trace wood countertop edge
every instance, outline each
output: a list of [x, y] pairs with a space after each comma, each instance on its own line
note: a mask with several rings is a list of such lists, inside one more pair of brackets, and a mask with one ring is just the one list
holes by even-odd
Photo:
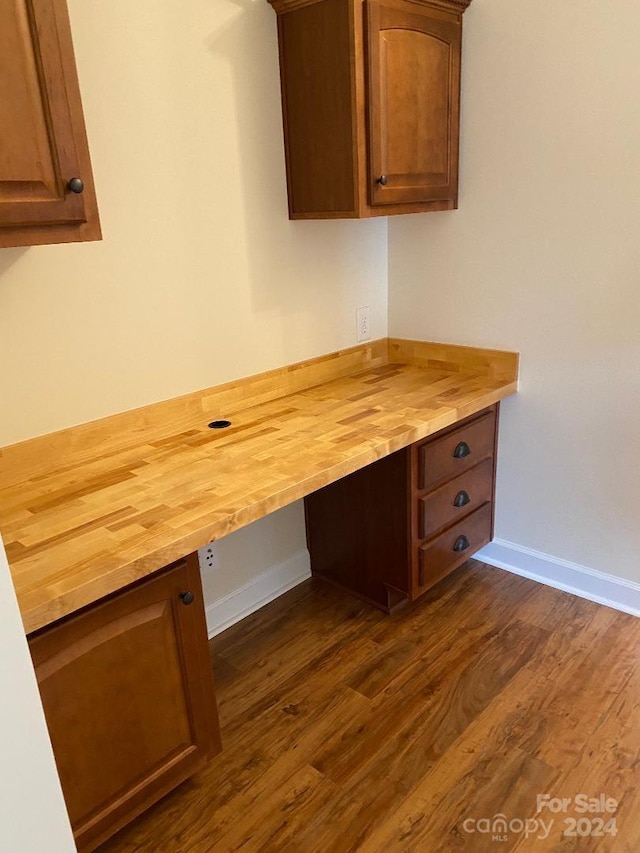
[[[293, 484], [288, 488], [267, 496], [222, 517], [197, 526], [192, 523], [184, 534], [178, 534], [172, 541], [159, 547], [149, 547], [141, 556], [111, 568], [100, 564], [99, 575], [81, 581], [67, 590], [57, 584], [43, 585], [35, 589], [24, 588], [18, 596], [25, 632], [31, 634], [151, 575], [213, 541], [238, 529], [382, 458], [480, 411], [517, 392], [517, 377], [489, 391], [485, 391], [462, 407], [446, 409], [406, 432], [378, 444], [372, 444], [339, 464], [331, 466]], [[96, 568], [80, 564], [77, 569], [80, 574]]]
[[201, 417], [220, 418], [235, 414], [239, 410], [274, 400], [385, 364], [403, 363], [421, 367], [436, 367], [452, 372], [470, 369], [504, 382], [517, 381], [519, 356], [516, 352], [398, 338], [383, 338], [332, 352], [204, 389], [28, 439], [0, 448], [0, 491], [39, 474], [48, 467], [50, 459], [71, 455], [77, 460], [88, 459], [105, 446], [113, 447], [116, 441], [124, 448], [139, 441], [142, 435], [148, 440], [160, 438], [176, 426], [196, 413]]
[[181, 423], [197, 414], [204, 419], [226, 418], [242, 410], [287, 396], [389, 362], [388, 339], [383, 338], [228, 381], [221, 384], [96, 419], [0, 447], [0, 490], [40, 473], [50, 458], [72, 455], [76, 460], [88, 459], [104, 446], [119, 445], [123, 448], [139, 442], [142, 435], [147, 440], [160, 438]]
[[[28, 501], [49, 503], [46, 480], [57, 468], [51, 468], [50, 459], [64, 459], [68, 465], [92, 480], [94, 457], [127, 457], [130, 449], [156, 442], [163, 446], [163, 436], [190, 428], [195, 414], [197, 423], [233, 411], [242, 416], [254, 407], [287, 398], [299, 402], [306, 389], [323, 401], [323, 388], [338, 379], [338, 388], [347, 388], [340, 380], [361, 381], [365, 389], [381, 380], [393, 390], [395, 366], [426, 369], [433, 376], [448, 376], [455, 381], [438, 394], [438, 412], [414, 408], [409, 419], [403, 424], [396, 432], [371, 438], [366, 426], [361, 436], [338, 462], [328, 459], [310, 475], [294, 467], [290, 485], [281, 477], [270, 490], [268, 482], [253, 492], [247, 487], [247, 503], [243, 503], [241, 489], [227, 510], [223, 502], [202, 503], [194, 516], [181, 519], [174, 527], [160, 520], [150, 529], [128, 537], [124, 551], [105, 549], [99, 556], [74, 546], [73, 532], [64, 538], [71, 543], [61, 562], [57, 551], [51, 551], [45, 540], [35, 558], [12, 555], [11, 535], [5, 541], [26, 633], [34, 632], [129, 586], [203, 546], [381, 458], [426, 437], [517, 392], [519, 353], [432, 342], [386, 338], [324, 355], [129, 412], [52, 433], [0, 449], [0, 507], [7, 510], [5, 532], [12, 530], [12, 496], [28, 495]], [[35, 532], [27, 519], [17, 541], [33, 541]], [[43, 560], [53, 564], [39, 582]], [[438, 387], [428, 378], [424, 389]], [[2, 507], [2, 495], [10, 501]], [[71, 493], [69, 507], [75, 502]]]

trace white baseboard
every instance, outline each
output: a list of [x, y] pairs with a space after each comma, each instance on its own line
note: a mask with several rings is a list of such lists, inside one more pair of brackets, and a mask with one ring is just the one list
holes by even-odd
[[504, 569], [513, 573], [633, 615], [640, 616], [640, 584], [611, 575], [503, 540], [496, 539], [477, 553], [474, 558], [493, 566]]
[[305, 549], [298, 552], [284, 562], [270, 568], [242, 587], [206, 607], [206, 618], [209, 638], [218, 634], [311, 576], [309, 552]]
[[[493, 566], [633, 615], [640, 616], [640, 584], [611, 575], [497, 538], [475, 554], [474, 558]], [[298, 552], [284, 562], [270, 568], [242, 587], [206, 607], [207, 626], [210, 639], [311, 576], [307, 549]]]

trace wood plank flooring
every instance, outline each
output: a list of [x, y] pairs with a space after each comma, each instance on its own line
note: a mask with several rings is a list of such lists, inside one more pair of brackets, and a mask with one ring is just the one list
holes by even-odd
[[[308, 581], [210, 642], [217, 683], [224, 751], [205, 771], [179, 788], [100, 849], [100, 853], [264, 853], [301, 853], [487, 851], [601, 851], [619, 853], [640, 851], [640, 620], [481, 564], [471, 560], [416, 603], [389, 617], [320, 582]], [[615, 813], [581, 811], [580, 793], [594, 799], [603, 794], [618, 801]], [[547, 794], [561, 811], [537, 810], [537, 796]], [[506, 833], [497, 815], [507, 820]]]

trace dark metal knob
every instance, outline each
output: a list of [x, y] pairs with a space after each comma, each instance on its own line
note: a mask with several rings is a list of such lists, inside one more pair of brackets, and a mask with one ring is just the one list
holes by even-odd
[[463, 441], [458, 444], [455, 449], [453, 454], [454, 458], [463, 458], [471, 454], [471, 449], [467, 443]]
[[460, 535], [456, 540], [453, 547], [453, 552], [461, 552], [465, 550], [469, 547], [469, 542], [465, 535]]
[[193, 592], [188, 591], [180, 594], [180, 599], [184, 605], [190, 605], [194, 601], [195, 597]]
[[77, 194], [81, 194], [84, 189], [84, 184], [82, 180], [78, 177], [74, 177], [69, 180], [67, 187], [68, 186], [69, 191]]
[[460, 508], [468, 504], [471, 500], [467, 492], [462, 489], [456, 496], [453, 503], [454, 507]]
[[377, 183], [383, 186], [384, 186], [388, 183], [388, 179], [387, 175], [384, 174], [377, 178]]

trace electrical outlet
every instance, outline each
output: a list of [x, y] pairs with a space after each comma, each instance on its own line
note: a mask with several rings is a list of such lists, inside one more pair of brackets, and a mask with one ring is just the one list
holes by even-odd
[[211, 542], [206, 546], [198, 550], [199, 565], [201, 570], [210, 570], [216, 567], [217, 563], [217, 557], [215, 549], [215, 543]]
[[364, 306], [357, 309], [356, 314], [357, 336], [357, 342], [363, 342], [371, 339], [370, 316], [370, 306]]

